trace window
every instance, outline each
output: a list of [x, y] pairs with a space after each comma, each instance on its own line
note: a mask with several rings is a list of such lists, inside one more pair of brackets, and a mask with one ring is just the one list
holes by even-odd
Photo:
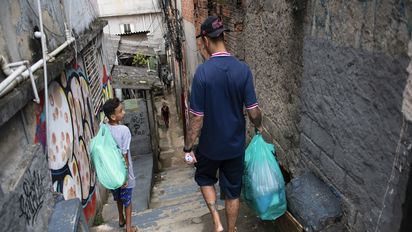
[[101, 81], [99, 75], [99, 70], [97, 61], [96, 46], [94, 42], [92, 42], [89, 46], [85, 48], [82, 54], [85, 68], [86, 75], [89, 81], [91, 100], [94, 110], [95, 116], [99, 113], [101, 105], [103, 104], [103, 95]]
[[121, 34], [134, 32], [134, 25], [132, 24], [121, 24], [120, 26], [120, 30]]

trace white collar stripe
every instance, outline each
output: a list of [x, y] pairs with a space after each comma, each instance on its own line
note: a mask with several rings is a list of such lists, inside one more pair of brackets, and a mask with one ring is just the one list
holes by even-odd
[[231, 54], [227, 52], [218, 52], [214, 53], [210, 56], [213, 57], [228, 56], [231, 56]]

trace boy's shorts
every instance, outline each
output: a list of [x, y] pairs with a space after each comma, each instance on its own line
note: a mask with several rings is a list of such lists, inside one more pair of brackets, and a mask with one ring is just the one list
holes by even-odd
[[221, 190], [224, 194], [227, 199], [236, 199], [240, 197], [241, 190], [242, 184], [242, 179], [244, 167], [244, 155], [227, 160], [211, 160], [204, 156], [196, 154], [197, 163], [195, 163], [196, 170], [195, 175], [195, 180], [199, 186], [212, 186], [218, 181], [217, 176], [217, 170], [219, 170], [219, 183]]
[[116, 201], [120, 200], [123, 204], [126, 208], [127, 207], [131, 204], [133, 188], [117, 188], [119, 189], [111, 190], [112, 192], [114, 201]]

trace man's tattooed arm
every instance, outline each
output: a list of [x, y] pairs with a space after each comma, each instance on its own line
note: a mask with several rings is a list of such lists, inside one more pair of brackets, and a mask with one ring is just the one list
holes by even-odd
[[198, 116], [191, 114], [190, 115], [190, 119], [187, 137], [185, 145], [186, 148], [192, 148], [197, 138], [200, 134], [203, 124], [203, 116]]

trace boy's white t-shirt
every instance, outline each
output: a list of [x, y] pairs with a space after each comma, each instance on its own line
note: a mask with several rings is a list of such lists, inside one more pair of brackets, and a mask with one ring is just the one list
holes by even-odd
[[112, 135], [121, 150], [122, 154], [128, 153], [127, 154], [129, 162], [128, 169], [128, 184], [126, 188], [134, 188], [135, 186], [135, 178], [133, 170], [133, 163], [131, 157], [130, 149], [131, 135], [130, 131], [128, 127], [124, 125], [113, 125], [107, 124], [109, 127]]

